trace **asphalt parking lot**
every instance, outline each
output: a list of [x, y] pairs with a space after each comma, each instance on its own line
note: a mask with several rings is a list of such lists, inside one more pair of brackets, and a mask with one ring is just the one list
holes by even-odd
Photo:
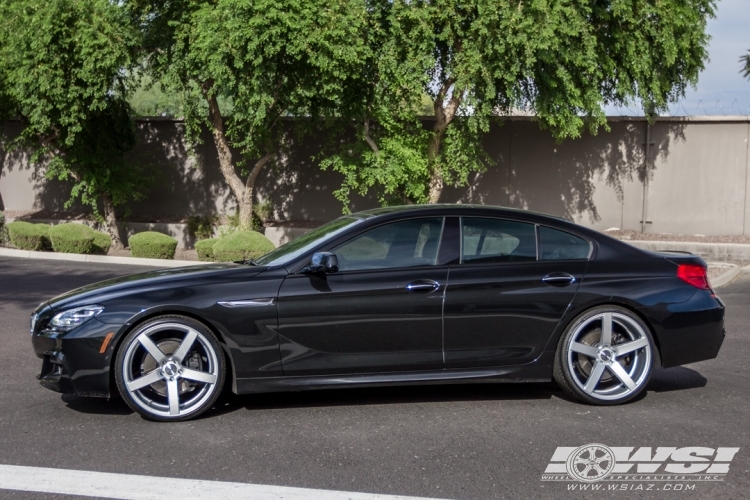
[[[637, 491], [639, 497], [750, 498], [750, 306], [750, 274], [744, 274], [717, 292], [727, 306], [727, 336], [718, 359], [655, 372], [645, 396], [629, 405], [602, 408], [569, 401], [553, 384], [500, 384], [333, 390], [251, 396], [222, 396], [217, 407], [197, 421], [173, 424], [151, 423], [134, 414], [123, 402], [62, 396], [40, 387], [35, 378], [41, 363], [32, 352], [28, 331], [30, 311], [42, 300], [87, 283], [143, 270], [137, 267], [0, 258], [0, 464], [95, 471], [425, 497], [480, 499], [499, 498], [632, 497], [635, 491], [568, 491], [568, 484], [540, 481], [556, 447], [599, 443], [619, 447], [740, 447], [723, 482], [697, 482], [690, 491], [663, 491], [663, 481], [648, 491]], [[73, 498], [59, 495], [0, 490], [0, 498]]]

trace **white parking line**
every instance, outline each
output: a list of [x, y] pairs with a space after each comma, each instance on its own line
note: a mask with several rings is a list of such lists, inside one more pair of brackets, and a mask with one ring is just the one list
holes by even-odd
[[165, 498], [196, 499], [211, 499], [294, 500], [299, 499], [314, 500], [318, 499], [337, 500], [405, 500], [418, 498], [410, 497], [276, 486], [231, 482], [171, 478], [36, 467], [0, 465], [0, 489], [110, 498], [114, 499], [161, 500]]

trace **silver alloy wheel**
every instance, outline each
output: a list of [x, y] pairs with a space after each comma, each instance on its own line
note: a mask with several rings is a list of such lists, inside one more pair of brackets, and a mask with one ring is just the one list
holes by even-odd
[[[218, 356], [208, 339], [199, 331], [187, 325], [175, 322], [158, 323], [144, 330], [129, 343], [123, 359], [122, 370], [124, 384], [132, 399], [136, 404], [151, 415], [163, 417], [183, 417], [202, 409], [204, 404], [219, 389], [217, 384], [220, 369]], [[174, 334], [185, 334], [182, 338], [175, 342]], [[177, 346], [173, 349], [162, 349], [161, 346]], [[165, 333], [169, 336], [164, 339], [160, 339]], [[166, 383], [166, 394], [163, 388]]]
[[[623, 399], [637, 391], [648, 378], [652, 361], [652, 348], [648, 336], [640, 325], [627, 315], [616, 312], [603, 312], [592, 316], [577, 326], [575, 330], [569, 338], [566, 347], [566, 357], [567, 367], [575, 384], [586, 394], [599, 400], [608, 401]], [[596, 332], [598, 325], [600, 333]]]

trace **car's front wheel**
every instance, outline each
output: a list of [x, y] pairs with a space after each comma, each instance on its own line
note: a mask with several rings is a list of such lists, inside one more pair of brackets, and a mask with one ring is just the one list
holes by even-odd
[[115, 361], [115, 377], [120, 394], [131, 408], [146, 418], [158, 421], [180, 421], [196, 417], [212, 406], [218, 397], [224, 382], [225, 372], [224, 357], [219, 343], [215, 336], [206, 326], [191, 318], [175, 315], [156, 317], [140, 325], [128, 334], [119, 347]]
[[554, 378], [564, 391], [575, 398], [588, 403], [602, 405], [611, 405], [623, 403], [633, 399], [644, 390], [650, 378], [654, 366], [655, 348], [648, 326], [636, 315], [626, 308], [612, 305], [595, 307], [581, 314], [568, 326], [559, 343], [554, 364]]

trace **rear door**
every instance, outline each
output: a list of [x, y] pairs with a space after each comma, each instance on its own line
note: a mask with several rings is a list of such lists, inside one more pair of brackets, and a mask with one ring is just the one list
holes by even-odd
[[551, 228], [514, 220], [491, 218], [461, 217], [461, 259], [459, 264], [451, 266], [444, 308], [444, 343], [446, 366], [450, 368], [513, 365], [529, 362], [538, 357], [573, 298], [584, 275], [591, 250], [591, 243], [575, 235]]
[[430, 217], [405, 220], [384, 224], [368, 230], [330, 250], [338, 256], [339, 272], [323, 275], [295, 274], [288, 276], [281, 287], [278, 304], [280, 344], [284, 375], [313, 375], [422, 370], [442, 367], [442, 300], [449, 267], [438, 263], [438, 252], [443, 226], [443, 217]]

